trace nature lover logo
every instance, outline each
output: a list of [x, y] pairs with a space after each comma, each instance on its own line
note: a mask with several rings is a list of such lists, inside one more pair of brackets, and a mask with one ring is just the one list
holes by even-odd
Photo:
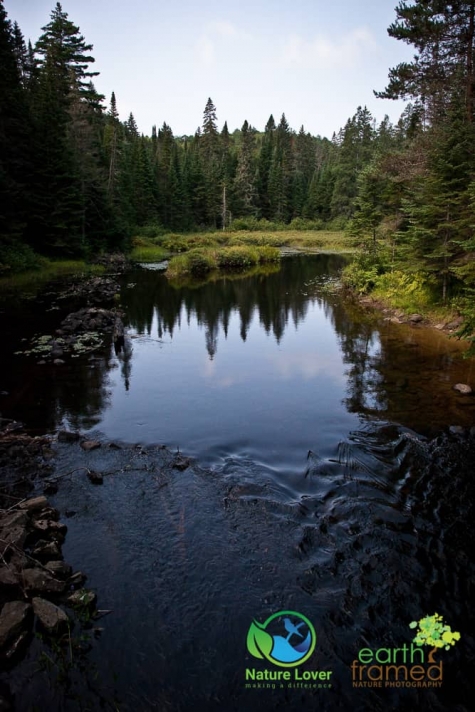
[[264, 659], [279, 667], [293, 667], [305, 663], [311, 656], [314, 651], [316, 643], [316, 634], [312, 623], [303, 615], [297, 612], [284, 610], [273, 614], [262, 624], [255, 620], [251, 624], [247, 636], [247, 648], [250, 654], [259, 659]]

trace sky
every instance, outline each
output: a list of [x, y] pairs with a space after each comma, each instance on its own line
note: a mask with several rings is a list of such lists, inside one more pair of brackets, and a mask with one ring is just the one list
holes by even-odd
[[[395, 123], [404, 109], [404, 102], [376, 99], [372, 90], [383, 90], [387, 84], [389, 68], [412, 58], [414, 49], [388, 36], [387, 28], [395, 19], [396, 0], [273, 0], [91, 0], [62, 0], [62, 7], [84, 36], [87, 43], [93, 44], [94, 70], [101, 73], [94, 80], [96, 88], [110, 100], [111, 91], [115, 92], [120, 118], [125, 121], [132, 111], [142, 134], [150, 135], [153, 124], [159, 127], [166, 121], [176, 136], [194, 133], [202, 123], [204, 108], [209, 96], [216, 107], [219, 129], [227, 120], [229, 131], [240, 128], [245, 120], [262, 132], [271, 112], [278, 123], [283, 112], [292, 128], [298, 130], [303, 125], [311, 134], [332, 137], [361, 106], [367, 106], [378, 123], [387, 115]], [[10, 21], [17, 21], [26, 39], [35, 42], [48, 22], [56, 0], [3, 0]]]

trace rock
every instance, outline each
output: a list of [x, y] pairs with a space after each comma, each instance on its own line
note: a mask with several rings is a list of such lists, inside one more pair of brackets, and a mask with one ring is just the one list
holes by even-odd
[[38, 510], [44, 509], [44, 508], [49, 506], [48, 500], [43, 496], [39, 496], [34, 498], [29, 499], [19, 505], [20, 509], [26, 510], [29, 512], [34, 512]]
[[413, 314], [408, 317], [408, 321], [411, 323], [419, 323], [423, 321], [423, 319], [422, 315], [416, 313], [414, 314]]
[[65, 534], [67, 531], [67, 526], [60, 522], [54, 520], [46, 519], [39, 519], [34, 522], [34, 528], [39, 531], [43, 533], [56, 533]]
[[18, 511], [10, 514], [0, 520], [0, 538], [2, 541], [2, 549], [8, 548], [8, 544], [16, 547], [23, 548], [27, 535], [29, 521], [26, 512]]
[[40, 624], [49, 634], [57, 633], [59, 629], [67, 627], [69, 620], [68, 615], [60, 608], [54, 604], [48, 601], [38, 597], [34, 597], [32, 601], [34, 613], [37, 617]]
[[55, 358], [53, 362], [54, 365], [64, 365], [65, 363], [65, 361], [59, 358]]
[[87, 579], [86, 575], [81, 572], [77, 572], [71, 576], [67, 581], [67, 583], [68, 587], [76, 589], [82, 586], [86, 580]]
[[16, 639], [31, 628], [31, 615], [32, 609], [30, 604], [21, 601], [5, 602], [0, 614], [0, 650], [14, 643]]
[[463, 321], [464, 321], [462, 316], [459, 316], [452, 321], [446, 324], [445, 329], [449, 330], [453, 330], [458, 328], [462, 325]]
[[90, 451], [101, 447], [101, 443], [97, 441], [90, 441], [86, 440], [86, 441], [81, 442], [81, 448], [85, 450], [86, 451]]
[[41, 539], [37, 546], [33, 549], [32, 554], [33, 558], [37, 559], [38, 561], [45, 562], [53, 560], [61, 560], [62, 558], [61, 550], [56, 542], [47, 542]]
[[59, 442], [71, 443], [72, 442], [77, 442], [81, 437], [79, 432], [63, 430], [58, 432], [57, 438]]
[[65, 579], [71, 576], [72, 572], [72, 567], [63, 561], [53, 560], [45, 564], [45, 568], [56, 577]]
[[30, 568], [23, 571], [23, 581], [26, 590], [31, 593], [54, 594], [61, 594], [65, 589], [67, 584], [63, 581], [60, 581], [55, 578], [46, 570], [38, 568]]
[[19, 581], [18, 576], [12, 568], [8, 567], [2, 567], [0, 570], [0, 589], [6, 589], [13, 590], [19, 588]]
[[45, 480], [44, 486], [43, 490], [45, 494], [53, 494], [57, 493], [58, 489], [58, 485], [56, 481], [52, 480]]
[[475, 426], [472, 426], [469, 431], [470, 437], [475, 437]]
[[92, 470], [88, 470], [87, 475], [91, 483], [96, 485], [103, 484], [103, 475], [100, 473]]
[[453, 389], [464, 395], [469, 395], [473, 393], [472, 389], [469, 385], [460, 383], [458, 383], [453, 386]]
[[84, 589], [80, 589], [75, 591], [67, 597], [68, 604], [74, 607], [92, 608], [96, 605], [97, 597], [94, 592]]
[[183, 471], [189, 467], [191, 463], [191, 460], [180, 455], [178, 455], [175, 459], [175, 460], [172, 466], [175, 469], [179, 469], [177, 470]]
[[451, 434], [460, 436], [465, 434], [465, 429], [461, 426], [457, 426], [453, 425], [449, 427], [449, 431]]

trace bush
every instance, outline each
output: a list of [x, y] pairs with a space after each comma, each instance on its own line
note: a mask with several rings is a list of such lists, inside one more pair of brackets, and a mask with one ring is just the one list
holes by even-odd
[[291, 222], [288, 228], [292, 230], [301, 231], [322, 230], [324, 226], [323, 221], [319, 220], [312, 220], [306, 219], [299, 217], [295, 217]]
[[26, 244], [14, 241], [6, 243], [0, 243], [0, 276], [3, 276], [27, 270], [34, 270], [40, 268], [46, 261], [38, 255]]

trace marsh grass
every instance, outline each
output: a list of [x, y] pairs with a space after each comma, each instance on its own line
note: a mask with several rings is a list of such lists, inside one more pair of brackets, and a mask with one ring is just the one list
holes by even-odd
[[269, 246], [256, 246], [234, 245], [220, 248], [213, 247], [196, 248], [172, 258], [169, 263], [166, 276], [173, 278], [186, 275], [201, 277], [215, 270], [224, 271], [242, 271], [259, 264], [272, 262], [277, 263], [280, 259], [280, 252], [278, 248]]
[[[357, 251], [353, 239], [349, 237], [342, 231], [308, 230], [292, 230], [288, 229], [275, 232], [245, 230], [235, 231], [220, 231], [201, 233], [178, 234], [174, 233], [158, 236], [152, 241], [148, 241], [148, 246], [155, 245], [173, 254], [182, 253], [195, 249], [208, 248], [218, 248], [242, 246], [293, 248], [303, 251], [343, 252], [348, 253]], [[139, 239], [144, 247], [143, 238]]]
[[49, 281], [66, 276], [81, 276], [98, 275], [104, 273], [105, 269], [102, 265], [87, 264], [86, 262], [78, 260], [72, 260], [50, 261], [42, 257], [37, 269], [14, 274], [0, 278], [0, 293], [19, 289], [23, 289], [31, 287], [40, 287]]

